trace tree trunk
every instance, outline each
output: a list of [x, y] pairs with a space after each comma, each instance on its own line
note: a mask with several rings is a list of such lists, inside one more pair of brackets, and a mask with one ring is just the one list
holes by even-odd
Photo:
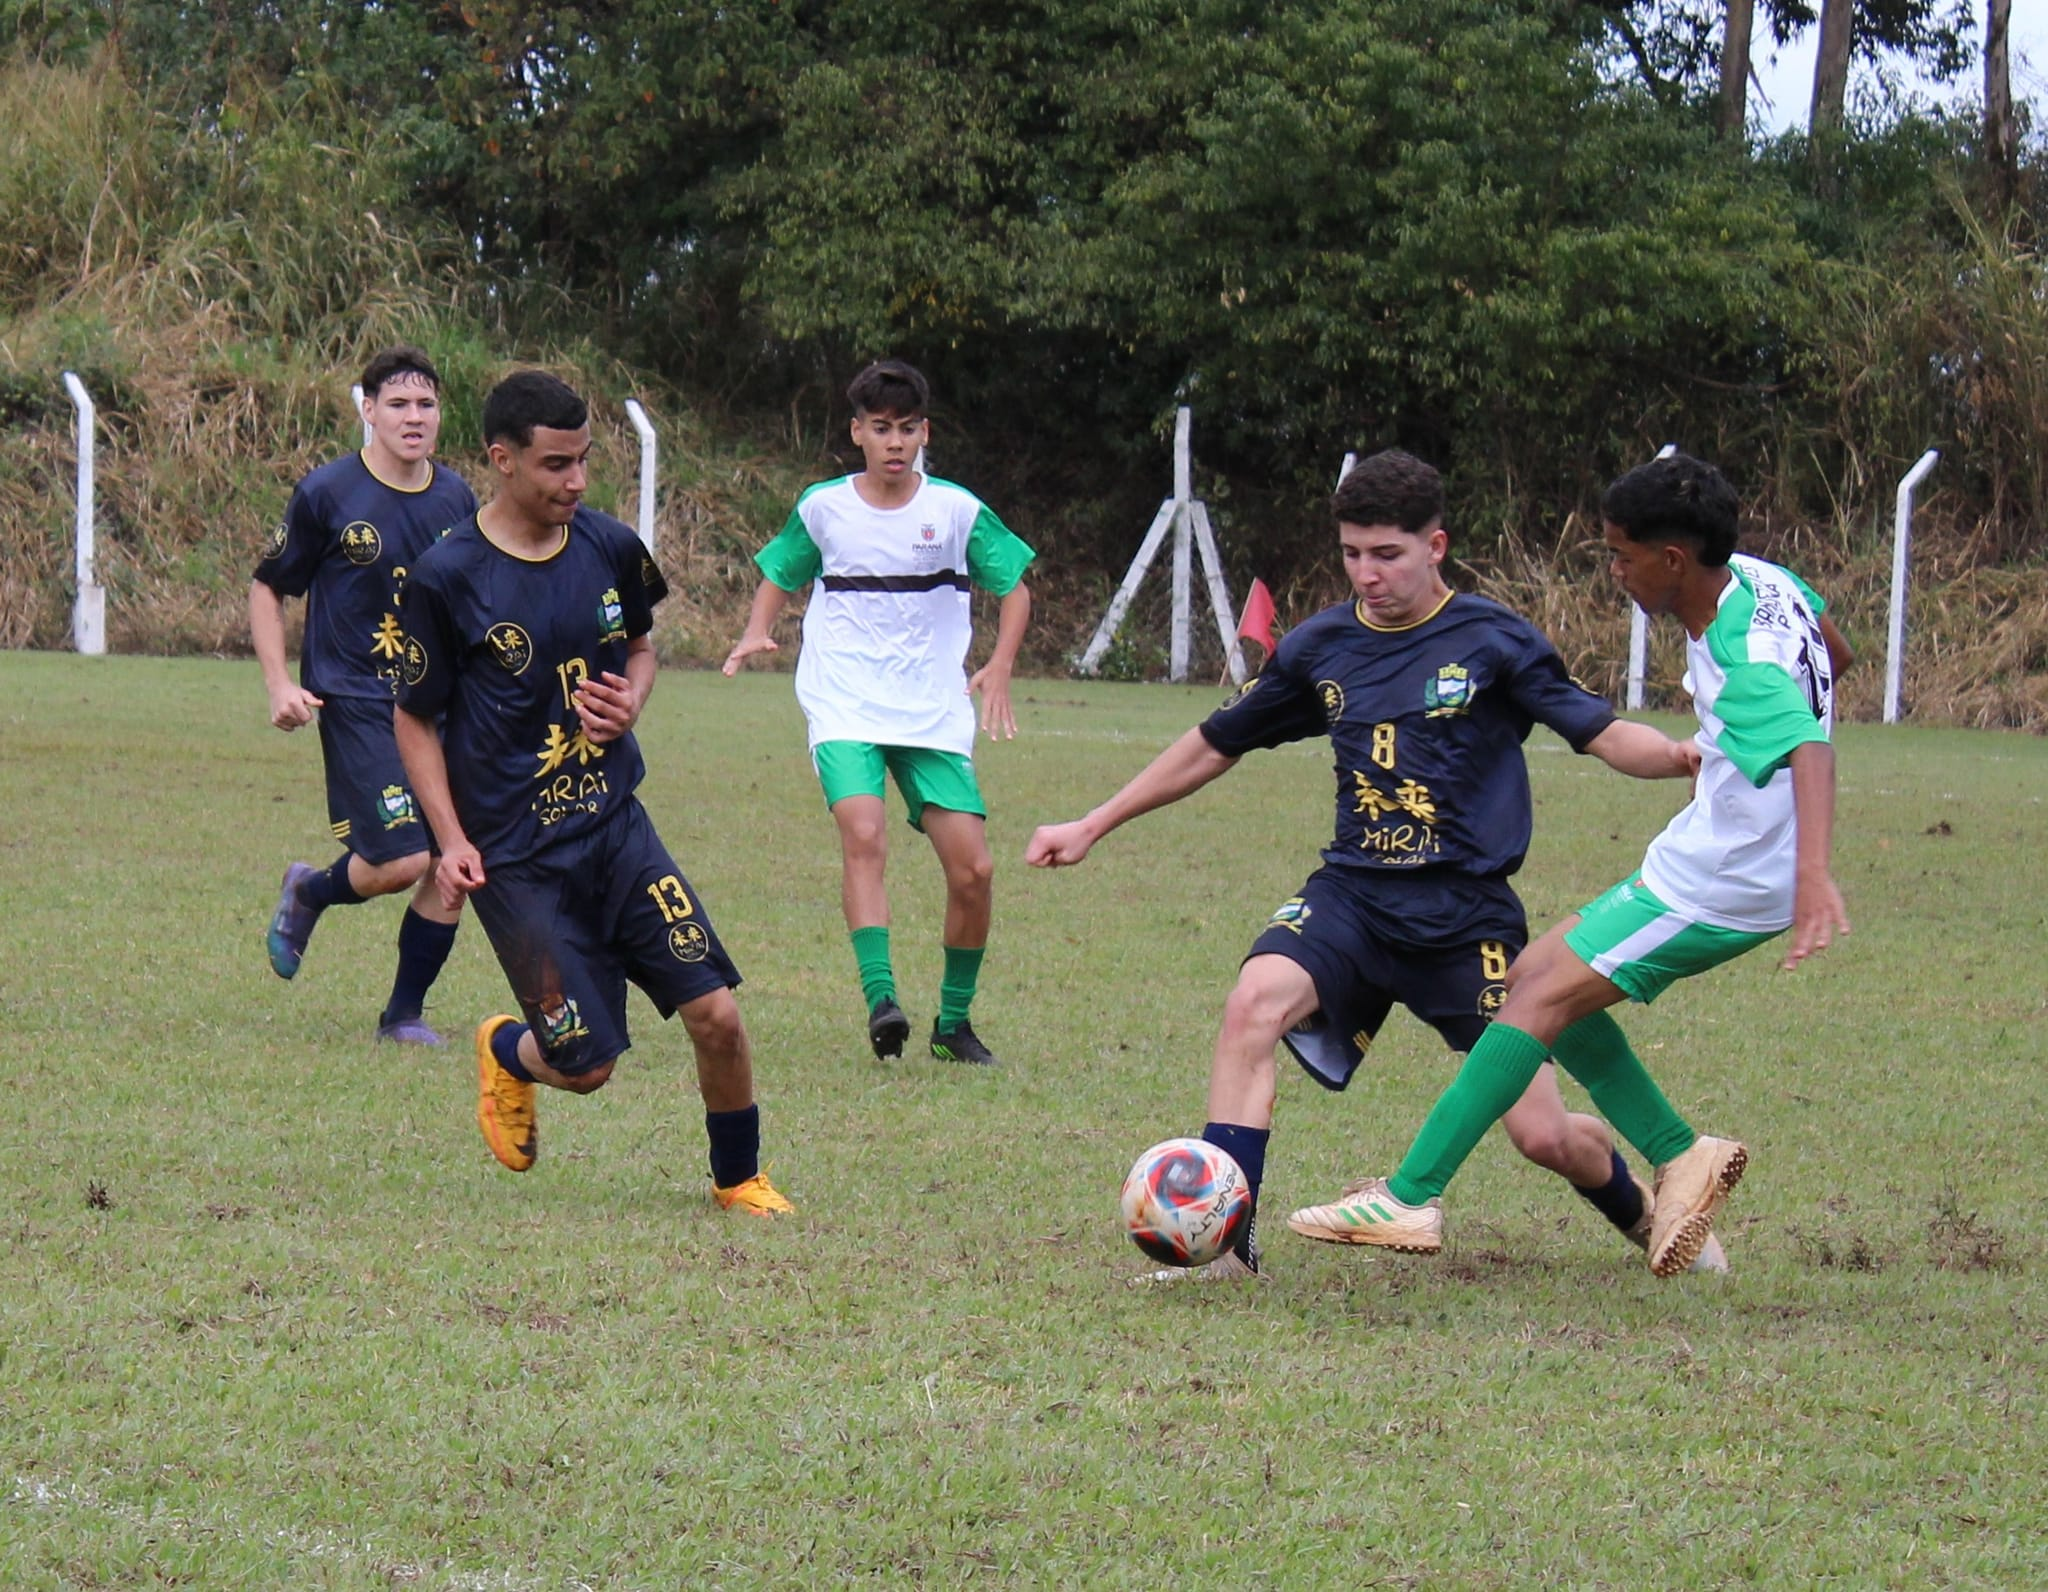
[[1822, 0], [1819, 37], [1810, 118], [1810, 133], [1817, 141], [1825, 136], [1839, 136], [1843, 128], [1846, 88], [1853, 41], [1853, 0]]
[[2017, 170], [2017, 138], [2012, 104], [2008, 46], [2011, 0], [1987, 0], [1984, 64], [1985, 153], [1992, 204], [2001, 224], [2009, 212], [2015, 197]]
[[[1723, 45], [1720, 64], [1719, 130], [1723, 137], [1738, 141], [1743, 135], [1746, 123], [1746, 90], [1750, 67], [1753, 0], [1727, 0]], [[2009, 0], [1990, 0], [1992, 4], [2009, 3]]]

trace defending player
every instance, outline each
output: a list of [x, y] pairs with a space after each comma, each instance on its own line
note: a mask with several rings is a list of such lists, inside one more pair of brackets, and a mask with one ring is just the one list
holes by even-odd
[[[249, 602], [251, 637], [268, 690], [271, 722], [286, 733], [318, 718], [332, 831], [347, 849], [326, 869], [298, 861], [289, 865], [265, 941], [273, 970], [284, 979], [294, 978], [322, 911], [405, 890], [414, 892], [398, 933], [398, 968], [375, 1034], [380, 1041], [439, 1046], [442, 1037], [423, 1019], [424, 1000], [452, 949], [460, 907], [445, 905], [432, 880], [430, 843], [392, 738], [392, 706], [400, 658], [399, 595], [409, 567], [430, 545], [475, 514], [476, 499], [465, 481], [431, 461], [441, 419], [438, 373], [424, 352], [404, 345], [377, 353], [362, 372], [362, 416], [370, 437], [363, 449], [318, 468], [299, 484], [254, 573]], [[285, 652], [283, 598], [308, 600], [299, 684], [290, 679]]]
[[749, 1043], [732, 990], [740, 981], [695, 891], [665, 848], [634, 793], [645, 769], [633, 730], [656, 680], [651, 611], [667, 587], [632, 529], [581, 505], [590, 440], [587, 406], [565, 383], [541, 371], [522, 371], [501, 382], [486, 398], [482, 429], [498, 491], [472, 521], [429, 552], [413, 570], [404, 595], [405, 647], [397, 716], [398, 745], [440, 847], [439, 886], [450, 906], [470, 895], [525, 1017], [489, 1017], [476, 1030], [480, 1128], [495, 1157], [514, 1172], [530, 1169], [538, 1153], [535, 1083], [582, 1094], [603, 1087], [628, 1044], [626, 982], [637, 984], [664, 1017], [679, 1014], [694, 1048], [716, 1200], [726, 1208], [767, 1216], [793, 1209], [761, 1172]]
[[[885, 775], [892, 775], [908, 806], [909, 823], [930, 839], [945, 876], [944, 968], [929, 1049], [939, 1059], [984, 1065], [997, 1062], [968, 1021], [991, 924], [993, 865], [985, 836], [985, 808], [972, 761], [976, 730], [972, 695], [981, 693], [980, 727], [992, 736], [1015, 737], [1008, 684], [1032, 606], [1022, 575], [1035, 554], [969, 491], [919, 474], [915, 463], [929, 436], [926, 381], [912, 366], [889, 359], [869, 365], [851, 382], [852, 437], [864, 456], [862, 473], [814, 485], [802, 495], [780, 534], [756, 556], [762, 575], [744, 632], [723, 665], [731, 677], [749, 656], [778, 649], [769, 632], [792, 592], [813, 581], [794, 684], [807, 720], [813, 761], [842, 844], [842, 905], [869, 1014], [868, 1039], [877, 1058], [901, 1055], [911, 1024], [899, 1005], [889, 941]], [[963, 666], [972, 639], [970, 583], [1000, 596], [997, 635], [989, 661], [969, 679]]]
[[[1206, 1138], [1235, 1157], [1257, 1197], [1273, 1118], [1278, 1042], [1325, 1088], [1342, 1090], [1396, 1002], [1435, 1028], [1454, 1051], [1470, 1051], [1504, 995], [1507, 970], [1527, 938], [1524, 908], [1509, 882], [1529, 846], [1533, 812], [1522, 743], [1537, 721], [1618, 770], [1641, 778], [1683, 777], [1696, 765], [1690, 750], [1648, 726], [1617, 719], [1606, 701], [1572, 682], [1552, 645], [1533, 625], [1490, 599], [1450, 591], [1440, 572], [1448, 546], [1439, 473], [1410, 454], [1388, 450], [1347, 472], [1331, 502], [1354, 599], [1325, 610], [1288, 633], [1266, 667], [1233, 698], [1082, 819], [1037, 829], [1025, 856], [1036, 867], [1079, 863], [1100, 838], [1136, 816], [1189, 795], [1235, 766], [1245, 753], [1327, 733], [1337, 758], [1336, 832], [1320, 870], [1275, 912], [1243, 963], [1213, 1051]], [[1553, 1074], [1529, 1078], [1506, 1116], [1509, 1135], [1524, 1156], [1563, 1175], [1619, 1229], [1646, 1243], [1647, 1195], [1596, 1117], [1566, 1112]], [[1254, 1226], [1233, 1253], [1190, 1275], [1219, 1280], [1251, 1275], [1260, 1265]]]
[[1734, 553], [1739, 506], [1733, 489], [1713, 467], [1679, 454], [1632, 470], [1610, 486], [1601, 504], [1614, 577], [1647, 614], [1674, 614], [1687, 630], [1687, 683], [1698, 716], [1700, 768], [1694, 798], [1650, 845], [1641, 869], [1550, 930], [1517, 959], [1504, 1005], [1420, 1130], [1394, 1177], [1361, 1183], [1334, 1204], [1296, 1212], [1288, 1225], [1308, 1236], [1427, 1253], [1441, 1247], [1441, 1192], [1489, 1125], [1521, 1095], [1548, 1052], [1586, 1085], [1610, 1120], [1658, 1169], [1648, 1263], [1659, 1277], [1683, 1271], [1710, 1240], [1714, 1212], [1743, 1174], [1748, 1152], [1737, 1142], [1697, 1134], [1668, 1104], [1606, 1009], [1625, 998], [1648, 1003], [1677, 979], [1701, 973], [1792, 929], [1783, 968], [1792, 969], [1850, 927], [1830, 867], [1835, 772], [1831, 732], [1834, 677], [1851, 656], [1815, 594], [1789, 570]]

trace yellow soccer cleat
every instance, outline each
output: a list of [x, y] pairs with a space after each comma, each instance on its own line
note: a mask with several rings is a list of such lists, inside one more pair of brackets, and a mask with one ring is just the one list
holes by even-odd
[[1385, 1178], [1372, 1178], [1348, 1186], [1336, 1202], [1296, 1210], [1286, 1221], [1290, 1229], [1300, 1235], [1325, 1242], [1377, 1246], [1415, 1254], [1434, 1254], [1442, 1248], [1443, 1216], [1440, 1199], [1432, 1199], [1420, 1206], [1409, 1206], [1392, 1196]]
[[734, 1210], [761, 1217], [795, 1214], [795, 1208], [769, 1181], [765, 1173], [759, 1173], [733, 1187], [713, 1187], [713, 1197], [723, 1209]]
[[496, 1061], [491, 1042], [496, 1030], [519, 1019], [501, 1014], [487, 1019], [476, 1030], [475, 1046], [479, 1076], [478, 1123], [487, 1144], [498, 1161], [512, 1171], [522, 1172], [533, 1166], [538, 1154], [534, 1083], [513, 1077]]

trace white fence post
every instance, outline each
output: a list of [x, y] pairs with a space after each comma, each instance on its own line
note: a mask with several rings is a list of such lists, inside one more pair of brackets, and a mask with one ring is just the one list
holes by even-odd
[[84, 655], [103, 656], [106, 650], [105, 615], [105, 591], [96, 578], [95, 404], [77, 374], [65, 370], [62, 379], [76, 410], [77, 456], [75, 581], [77, 589], [73, 614], [73, 637], [76, 651]]
[[641, 447], [639, 478], [638, 528], [640, 537], [650, 556], [654, 553], [657, 442], [655, 432], [647, 413], [637, 398], [628, 398], [625, 402], [625, 411], [638, 436]]
[[1883, 723], [1896, 723], [1900, 718], [1905, 638], [1905, 610], [1912, 510], [1915, 489], [1934, 467], [1939, 457], [1938, 450], [1928, 449], [1901, 479], [1896, 492], [1895, 525]]
[[[1640, 711], [1644, 705], [1648, 647], [1648, 616], [1641, 606], [1631, 602], [1631, 628], [1629, 658], [1625, 704], [1630, 711]], [[1659, 460], [1670, 458], [1678, 452], [1676, 443], [1667, 443], [1654, 457]]]
[[[350, 390], [353, 412], [360, 417], [364, 399], [364, 390], [360, 384], [352, 384]], [[362, 420], [362, 445], [367, 448], [372, 440], [372, 430], [368, 420]]]

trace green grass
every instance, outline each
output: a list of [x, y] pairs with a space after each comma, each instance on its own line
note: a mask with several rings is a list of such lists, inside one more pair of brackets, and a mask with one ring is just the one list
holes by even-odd
[[[0, 1585], [24, 1587], [644, 1588], [855, 1583], [1535, 1587], [2035, 1585], [2048, 1579], [2041, 1511], [2048, 1093], [2041, 1036], [2048, 743], [2016, 736], [1853, 727], [1843, 734], [1838, 864], [1856, 933], [1795, 976], [1755, 956], [1626, 1019], [1682, 1110], [1751, 1144], [1754, 1165], [1724, 1224], [1734, 1275], [1659, 1284], [1590, 1211], [1492, 1135], [1451, 1193], [1449, 1252], [1433, 1261], [1336, 1251], [1267, 1227], [1268, 1285], [1250, 1290], [1128, 1290], [1141, 1258], [1115, 1232], [1117, 1182], [1138, 1149], [1200, 1124], [1207, 1054], [1224, 993], [1253, 930], [1308, 870], [1329, 822], [1325, 748], [1262, 754], [1207, 793], [1110, 838], [1080, 870], [1035, 875], [1016, 861], [1032, 824], [1085, 809], [1216, 700], [1204, 690], [1024, 682], [1020, 739], [982, 755], [999, 861], [997, 935], [976, 1022], [1010, 1063], [999, 1075], [870, 1059], [836, 900], [836, 846], [812, 784], [787, 678], [667, 674], [645, 721], [649, 805], [744, 970], [772, 1170], [803, 1215], [771, 1227], [712, 1210], [686, 1044], [636, 1001], [637, 1044], [601, 1095], [543, 1100], [543, 1160], [522, 1179], [500, 1171], [476, 1136], [468, 1046], [426, 1059], [366, 1042], [389, 978], [396, 902], [329, 915], [293, 985], [270, 975], [259, 942], [284, 863], [328, 856], [317, 746], [267, 729], [253, 664], [0, 655]], [[1346, 1097], [1283, 1075], [1268, 1215], [1392, 1164], [1450, 1067], [1429, 1031], [1401, 1015]], [[1573, 907], [1634, 863], [1675, 790], [1629, 783], [1537, 736], [1538, 843], [1522, 879], [1534, 919]], [[892, 871], [905, 1006], [928, 1025], [939, 973], [937, 867], [902, 828]], [[432, 1011], [459, 1039], [506, 995], [475, 923], [466, 923]]]

